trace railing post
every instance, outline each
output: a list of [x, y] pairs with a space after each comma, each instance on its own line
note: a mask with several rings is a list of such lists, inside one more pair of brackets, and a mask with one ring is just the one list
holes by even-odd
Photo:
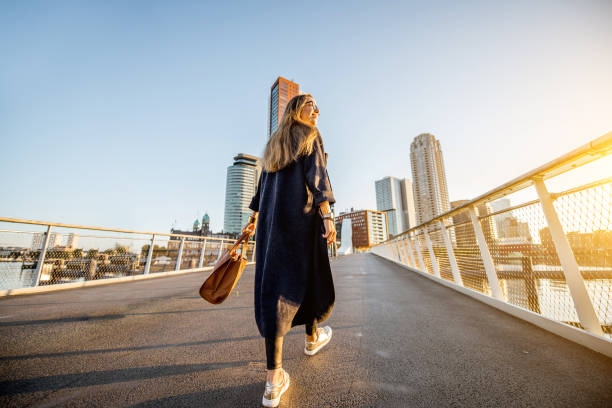
[[144, 272], [145, 275], [150, 273], [150, 269], [152, 258], [152, 256], [154, 248], [155, 234], [153, 234], [151, 239], [150, 246], [147, 256]]
[[585, 286], [576, 260], [563, 229], [555, 209], [551, 198], [542, 178], [540, 177], [535, 179], [535, 187], [540, 200], [541, 204], [561, 266], [581, 324], [585, 329], [592, 333], [599, 335], [603, 335], [602, 329]]
[[182, 257], [184, 245], [185, 238], [183, 237], [182, 236], [180, 243], [177, 259], [175, 269], [175, 271], [179, 271], [181, 266]]
[[219, 260], [222, 254], [223, 249], [224, 239], [222, 239], [220, 244], [218, 254], [217, 261]]
[[413, 254], [413, 250], [412, 248], [410, 235], [408, 234], [406, 241], [406, 245], [408, 254], [411, 262], [411, 266], [416, 269], [418, 269]]
[[468, 210], [482, 258], [485, 270], [489, 284], [493, 297], [503, 300], [503, 296], [495, 268], [494, 263], [489, 251], [480, 222], [474, 210], [474, 206], [469, 206]]
[[421, 271], [426, 272], [425, 264], [424, 263], [421, 252], [420, 246], [417, 235], [415, 233], [415, 244], [417, 255], [421, 269]]
[[394, 247], [395, 246], [396, 255], [398, 262], [403, 264], [402, 254], [401, 254], [399, 241], [395, 241]]
[[406, 265], [410, 264], [409, 263], [405, 249], [404, 240], [404, 238], [403, 238], [399, 240], [398, 241], [398, 245], [402, 260], [402, 263]]
[[402, 252], [405, 262], [406, 265], [408, 266], [412, 266], [411, 260], [408, 255], [408, 252], [406, 244], [406, 239], [405, 237], [400, 241], [401, 249], [402, 247]]
[[521, 256], [521, 263], [524, 277], [524, 281], [527, 294], [528, 302], [528, 306], [530, 310], [536, 313], [540, 314], [541, 312], [537, 290], [536, 277], [533, 271], [533, 265], [532, 261], [531, 256]]
[[204, 240], [200, 254], [198, 266], [198, 268], [202, 268], [205, 256], [205, 252], [207, 241], [206, 237], [205, 240]]
[[439, 224], [444, 241], [448, 256], [454, 281], [458, 285], [463, 286], [462, 278], [459, 272], [458, 265], [454, 253], [450, 237], [450, 231], [446, 229], [444, 223], [440, 220]]
[[424, 231], [426, 242], [428, 249], [431, 261], [433, 271], [435, 276], [439, 278], [441, 278], [441, 277], [437, 261], [429, 235], [426, 229], [424, 229]]
[[50, 234], [52, 228], [49, 224], [44, 237], [43, 243], [39, 257], [36, 270], [36, 275], [35, 286], [39, 286], [41, 276], [46, 255]]

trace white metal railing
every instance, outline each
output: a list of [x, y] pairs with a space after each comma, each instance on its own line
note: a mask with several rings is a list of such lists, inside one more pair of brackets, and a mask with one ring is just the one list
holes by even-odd
[[[0, 290], [8, 290], [54, 284], [58, 284], [178, 271], [193, 271], [202, 270], [212, 265], [221, 255], [223, 250], [231, 246], [235, 240], [208, 236], [146, 232], [6, 218], [0, 218]], [[247, 246], [246, 253], [247, 258], [254, 262], [255, 250], [255, 242], [251, 241]]]
[[[500, 186], [372, 248], [374, 253], [421, 271], [458, 286], [467, 288], [539, 314], [545, 317], [581, 328], [595, 335], [612, 338], [612, 176], [612, 169], [603, 170], [608, 174], [598, 174], [588, 183], [557, 193], [550, 193], [545, 182], [566, 173], [571, 173], [583, 166], [602, 160], [612, 153], [612, 132], [601, 137], [563, 156]], [[493, 212], [491, 203], [504, 197], [525, 192], [535, 186], [536, 199]]]

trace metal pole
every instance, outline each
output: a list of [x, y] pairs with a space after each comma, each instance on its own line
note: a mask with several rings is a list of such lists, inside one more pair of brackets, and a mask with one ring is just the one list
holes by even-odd
[[448, 255], [452, 273], [454, 281], [458, 285], [463, 286], [462, 278], [459, 272], [458, 265], [455, 258], [450, 237], [450, 231], [445, 228], [444, 224], [440, 220], [439, 224], [444, 241], [445, 245]]
[[204, 259], [205, 255], [205, 251], [207, 242], [207, 239], [205, 239], [202, 246], [199, 259], [198, 268], [202, 268], [203, 266]]
[[402, 255], [406, 265], [411, 266], [409, 257], [408, 256], [407, 249], [405, 241], [407, 241], [406, 240], [405, 236], [400, 242], [400, 246], [402, 253]]
[[224, 239], [222, 239], [220, 244], [218, 254], [217, 261], [219, 260], [222, 254], [223, 247], [224, 241]]
[[182, 257], [184, 245], [185, 237], [181, 238], [178, 254], [175, 269], [175, 271], [179, 271], [181, 266]]
[[254, 240], [253, 242], [253, 246], [252, 253], [251, 262], [255, 262], [255, 261], [256, 244]]
[[563, 229], [555, 209], [551, 198], [542, 178], [535, 178], [535, 185], [556, 251], [580, 321], [581, 325], [590, 332], [598, 335], [603, 336], [603, 333], [592, 303], [587, 291], [576, 260]]
[[418, 238], [415, 233], [415, 244], [417, 255], [421, 269], [424, 272], [426, 272], [425, 264], [424, 263], [421, 252], [420, 246], [418, 240]]
[[502, 300], [504, 300], [493, 261], [491, 256], [478, 218], [474, 210], [474, 206], [469, 206], [468, 211], [470, 216], [477, 241], [479, 247], [485, 270], [492, 293], [493, 297]]
[[533, 270], [533, 264], [531, 256], [524, 256], [520, 258], [523, 271], [524, 281], [526, 289], [529, 309], [534, 312], [540, 314], [541, 312], [537, 290], [537, 280]]
[[435, 276], [439, 278], [441, 278], [441, 277], [437, 261], [432, 245], [429, 235], [426, 229], [425, 228], [424, 233], [431, 261], [433, 271]]
[[394, 248], [395, 256], [398, 262], [403, 263], [399, 246], [399, 242], [395, 240], [394, 244]]
[[405, 264], [412, 267], [412, 264], [411, 260], [408, 255], [408, 250], [406, 244], [406, 238], [404, 237], [400, 242], [402, 250], [402, 253], [405, 260]]
[[412, 248], [410, 235], [408, 235], [406, 240], [407, 250], [411, 263], [413, 268], [418, 269], [413, 254], [413, 250]]
[[36, 270], [36, 275], [35, 286], [39, 286], [41, 276], [48, 245], [50, 234], [52, 228], [49, 224], [44, 237], [43, 243], [39, 257]]
[[145, 266], [144, 274], [148, 274], [150, 273], [150, 269], [152, 258], [152, 256], [154, 248], [155, 234], [153, 234], [151, 239], [150, 246], [147, 256], [147, 258]]

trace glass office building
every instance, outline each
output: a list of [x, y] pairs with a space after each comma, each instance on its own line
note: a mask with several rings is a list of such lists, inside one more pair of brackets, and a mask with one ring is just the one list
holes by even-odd
[[223, 230], [227, 233], [240, 233], [242, 229], [247, 223], [252, 212], [248, 207], [254, 194], [255, 196], [258, 181], [261, 170], [258, 157], [241, 153], [234, 157], [234, 164], [227, 168], [224, 220], [224, 225]]

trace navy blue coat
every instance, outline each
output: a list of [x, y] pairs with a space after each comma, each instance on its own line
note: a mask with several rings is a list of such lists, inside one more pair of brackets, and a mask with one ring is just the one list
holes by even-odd
[[251, 202], [250, 209], [259, 212], [256, 231], [256, 266], [254, 299], [256, 321], [260, 334], [264, 337], [271, 338], [284, 336], [293, 326], [324, 321], [330, 315], [335, 299], [335, 293], [329, 261], [323, 223], [318, 211], [318, 205], [324, 201], [335, 202], [326, 167], [326, 156], [321, 139], [318, 135], [310, 155], [303, 155], [283, 169], [272, 173], [262, 172], [256, 193]]

